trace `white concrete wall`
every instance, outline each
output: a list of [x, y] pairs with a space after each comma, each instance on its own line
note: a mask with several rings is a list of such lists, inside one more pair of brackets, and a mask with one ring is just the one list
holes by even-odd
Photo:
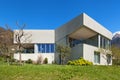
[[[100, 55], [101, 59], [100, 58], [101, 65], [108, 65], [107, 62], [107, 58], [105, 54], [102, 54]], [[111, 62], [109, 65], [112, 65], [112, 59]]]
[[[96, 65], [96, 64], [97, 63], [94, 63], [94, 61], [94, 51], [98, 51], [98, 48], [87, 44], [83, 44], [83, 58], [89, 61], [93, 62], [93, 65], [94, 64]], [[107, 65], [107, 59], [105, 54], [101, 53], [100, 54], [100, 64], [98, 64], [97, 65]], [[109, 65], [111, 65], [112, 65], [112, 61], [111, 59], [111, 63]]]
[[66, 23], [55, 30], [55, 41], [58, 41], [65, 37], [66, 37], [66, 35], [70, 34], [81, 27], [83, 23], [83, 15], [80, 15], [78, 16]]
[[[53, 30], [24, 30], [25, 34], [26, 34], [28, 35], [24, 37], [26, 37], [31, 35], [31, 36], [28, 40], [27, 42], [22, 42], [25, 43], [55, 43], [55, 31]], [[14, 33], [17, 31], [19, 30], [14, 30]], [[14, 43], [16, 43], [15, 40], [14, 38]], [[23, 39], [24, 39], [24, 38], [23, 37]]]
[[38, 45], [36, 44], [34, 44], [34, 53], [38, 53]]
[[100, 24], [96, 21], [87, 15], [88, 14], [83, 13], [82, 14], [76, 17], [70, 21], [66, 23], [60, 27], [55, 30], [55, 39], [56, 37], [55, 41], [58, 41], [63, 38], [67, 35], [68, 35], [81, 28], [82, 27], [86, 27], [102, 35], [111, 40], [112, 38], [112, 33]]
[[83, 21], [84, 19], [83, 24], [84, 25], [87, 27], [100, 34], [111, 40], [112, 38], [112, 33], [100, 24], [96, 21], [90, 17], [86, 14], [84, 12], [83, 17]]
[[[54, 53], [43, 53], [39, 54], [41, 53], [37, 53], [33, 54], [35, 53], [31, 54], [33, 53], [30, 54], [26, 53], [22, 53], [21, 56], [23, 57], [21, 57], [23, 61], [25, 61], [29, 59], [34, 60], [32, 61], [37, 61], [38, 57], [42, 56], [42, 60], [43, 62], [45, 58], [48, 58], [48, 64], [52, 64], [53, 61], [54, 63]], [[19, 54], [17, 52], [15, 55], [14, 53], [14, 58], [18, 60], [19, 60]]]
[[94, 63], [94, 51], [98, 50], [98, 48], [90, 45], [84, 44], [83, 45], [83, 58], [86, 60], [90, 61]]
[[106, 55], [102, 54], [99, 56], [101, 57], [100, 61], [101, 65], [107, 65], [107, 59]]

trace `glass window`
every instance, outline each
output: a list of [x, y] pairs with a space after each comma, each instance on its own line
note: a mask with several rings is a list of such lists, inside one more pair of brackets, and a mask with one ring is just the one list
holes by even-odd
[[54, 44], [51, 44], [51, 53], [54, 53]]
[[110, 45], [110, 40], [102, 36], [101, 35], [100, 42], [100, 47], [106, 49], [110, 49], [111, 43]]
[[42, 52], [42, 44], [38, 44], [38, 52]]
[[45, 53], [45, 44], [42, 44], [42, 53]]
[[46, 53], [49, 53], [50, 51], [50, 49], [49, 44], [46, 44]]
[[107, 49], [110, 49], [111, 43], [110, 45], [110, 40], [107, 40]]
[[38, 52], [43, 53], [54, 53], [55, 49], [54, 51], [55, 45], [53, 44], [38, 44]]
[[102, 48], [102, 35], [100, 38], [100, 48]]
[[111, 55], [109, 54], [107, 54], [107, 63], [110, 64], [112, 59]]
[[100, 52], [94, 52], [94, 63], [100, 63]]
[[49, 44], [49, 53], [51, 53], [51, 44]]

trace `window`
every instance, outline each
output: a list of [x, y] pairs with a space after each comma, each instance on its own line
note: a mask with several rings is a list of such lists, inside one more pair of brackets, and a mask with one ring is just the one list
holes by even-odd
[[24, 47], [22, 53], [34, 53], [34, 45], [32, 44], [26, 44], [28, 45], [24, 45]]
[[50, 49], [49, 44], [46, 44], [46, 53], [49, 53], [50, 51]]
[[94, 63], [100, 63], [100, 52], [94, 52]]
[[110, 54], [107, 54], [107, 64], [110, 64], [111, 62], [112, 57], [111, 56]]
[[38, 52], [41, 53], [54, 53], [55, 49], [55, 45], [53, 44], [38, 44]]
[[38, 51], [42, 53], [42, 44], [38, 44]]
[[102, 36], [101, 36], [100, 40], [100, 44], [101, 48], [108, 49], [110, 49], [111, 43], [110, 45], [110, 40]]
[[34, 53], [34, 49], [30, 48], [27, 48], [26, 50], [25, 48], [23, 52], [26, 53]]
[[45, 53], [45, 44], [42, 44], [42, 53]]
[[51, 53], [55, 52], [54, 51], [54, 44], [51, 44]]
[[79, 40], [71, 38], [69, 38], [70, 47], [73, 47], [79, 44], [83, 43], [83, 40]]

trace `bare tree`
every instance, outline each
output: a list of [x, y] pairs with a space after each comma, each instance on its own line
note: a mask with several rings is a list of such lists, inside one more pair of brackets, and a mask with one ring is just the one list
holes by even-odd
[[105, 55], [105, 56], [106, 57], [102, 56], [107, 62], [107, 64], [110, 64], [109, 58], [111, 57], [111, 61], [112, 59], [112, 51], [111, 51], [108, 49], [99, 48], [97, 51]]
[[16, 46], [14, 45], [13, 44], [13, 31], [8, 27], [10, 26], [6, 25], [6, 29], [1, 27], [0, 30], [0, 54], [4, 57], [5, 61], [9, 61], [9, 60], [12, 56], [12, 52], [13, 54], [12, 49], [13, 48]]
[[31, 34], [24, 32], [24, 29], [26, 25], [24, 24], [20, 26], [17, 22], [16, 24], [19, 29], [14, 32], [14, 40], [17, 45], [17, 50], [19, 54], [19, 61], [21, 65], [22, 61], [21, 58], [22, 60], [21, 55], [22, 51], [24, 47], [24, 44], [28, 42], [30, 42], [30, 40]]
[[112, 45], [111, 49], [113, 56], [113, 64], [118, 65], [120, 65], [120, 48], [118, 46], [114, 45]]

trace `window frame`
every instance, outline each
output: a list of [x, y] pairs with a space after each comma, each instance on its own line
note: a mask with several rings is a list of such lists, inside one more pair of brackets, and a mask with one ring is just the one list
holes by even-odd
[[38, 53], [55, 53], [55, 44], [53, 43], [43, 43], [41, 44], [37, 44], [38, 48]]
[[100, 52], [94, 51], [94, 63], [99, 64], [100, 64], [100, 59], [101, 61], [100, 56]]

